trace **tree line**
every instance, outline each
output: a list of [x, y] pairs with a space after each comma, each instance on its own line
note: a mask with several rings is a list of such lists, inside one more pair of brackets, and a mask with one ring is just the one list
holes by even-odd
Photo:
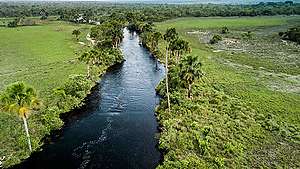
[[[171, 103], [170, 92], [178, 86], [184, 87], [186, 89], [187, 97], [188, 99], [192, 99], [192, 85], [203, 76], [202, 68], [202, 64], [199, 56], [189, 55], [185, 55], [191, 53], [191, 48], [189, 42], [180, 37], [175, 28], [170, 28], [166, 30], [163, 34], [155, 29], [152, 23], [143, 22], [139, 22], [135, 20], [130, 20], [128, 28], [131, 32], [135, 31], [140, 34], [140, 38], [141, 44], [151, 52], [155, 57], [160, 58], [164, 55], [165, 71], [165, 76], [166, 76], [164, 81], [165, 85], [165, 94], [167, 102], [168, 107], [167, 108], [170, 113], [171, 111]], [[164, 49], [165, 53], [163, 53], [159, 47], [159, 44], [164, 44]]]
[[12, 2], [0, 2], [0, 17], [19, 17], [23, 16], [28, 17], [39, 17], [44, 18], [48, 16], [59, 16], [59, 19], [74, 22], [92, 22], [96, 20], [102, 22], [120, 15], [126, 16], [127, 13], [134, 13], [133, 17], [138, 17], [143, 21], [161, 21], [173, 18], [182, 17], [197, 17], [220, 16], [226, 17], [231, 16], [250, 16], [273, 15], [300, 15], [300, 4], [289, 1], [285, 2], [270, 2], [251, 5], [205, 4], [195, 4], [191, 5], [183, 4], [179, 5], [165, 4], [117, 4], [98, 2], [74, 2], [70, 3], [60, 2], [29, 2], [25, 3], [19, 2], [20, 3]]

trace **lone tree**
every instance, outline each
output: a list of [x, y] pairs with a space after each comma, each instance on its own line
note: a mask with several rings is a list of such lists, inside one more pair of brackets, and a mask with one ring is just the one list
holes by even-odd
[[198, 56], [195, 56], [189, 55], [184, 58], [183, 58], [181, 63], [179, 64], [180, 70], [179, 77], [184, 80], [184, 86], [187, 87], [188, 98], [191, 98], [192, 88], [193, 83], [194, 85], [195, 80], [203, 76], [202, 69], [201, 71], [202, 64], [200, 61]]
[[29, 86], [22, 82], [18, 82], [12, 84], [6, 88], [4, 92], [1, 94], [0, 101], [1, 110], [10, 112], [17, 113], [19, 116], [23, 121], [26, 135], [30, 152], [32, 151], [32, 149], [29, 131], [27, 123], [27, 120], [29, 116], [30, 112], [38, 109], [41, 103], [38, 99], [37, 94], [34, 88]]
[[177, 33], [175, 28], [170, 28], [166, 30], [166, 32], [163, 37], [164, 37], [164, 39], [167, 43], [166, 48], [165, 65], [166, 69], [165, 67], [166, 74], [165, 72], [166, 76], [166, 90], [168, 105], [168, 110], [170, 113], [170, 102], [168, 82], [168, 59], [169, 55], [170, 45], [172, 43], [177, 39], [178, 39], [178, 33]]
[[74, 31], [73, 29], [72, 36], [73, 34], [76, 38], [78, 42], [79, 39], [79, 35], [81, 34], [81, 31], [77, 29], [75, 29]]

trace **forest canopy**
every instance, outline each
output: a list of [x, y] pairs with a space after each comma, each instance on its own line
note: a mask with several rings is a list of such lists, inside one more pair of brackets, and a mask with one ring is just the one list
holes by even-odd
[[251, 5], [239, 5], [217, 4], [195, 4], [191, 5], [185, 4], [178, 5], [162, 4], [124, 4], [118, 3], [118, 4], [99, 2], [29, 2], [25, 3], [19, 2], [0, 2], [0, 17], [33, 17], [58, 16], [62, 20], [78, 22], [88, 22], [96, 20], [102, 22], [104, 22], [109, 17], [124, 17], [124, 14], [132, 13], [142, 21], [162, 21], [168, 19], [179, 17], [197, 17], [220, 16], [250, 16], [273, 15], [300, 15], [300, 4], [289, 1], [284, 2], [270, 2]]

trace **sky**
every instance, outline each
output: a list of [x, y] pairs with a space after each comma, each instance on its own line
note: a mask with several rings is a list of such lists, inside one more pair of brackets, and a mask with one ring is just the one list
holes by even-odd
[[[202, 3], [235, 3], [233, 4], [240, 3], [244, 3], [248, 4], [249, 3], [268, 2], [283, 2], [287, 0], [0, 0], [1, 1], [39, 1], [39, 2], [42, 1], [87, 1], [112, 2], [150, 2], [169, 3], [183, 3], [187, 2]], [[292, 0], [295, 2], [300, 3], [300, 0]]]

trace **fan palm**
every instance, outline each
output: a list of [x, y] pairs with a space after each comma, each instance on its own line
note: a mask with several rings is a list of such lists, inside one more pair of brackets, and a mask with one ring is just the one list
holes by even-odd
[[179, 77], [184, 80], [184, 83], [185, 85], [188, 89], [188, 98], [191, 98], [192, 86], [195, 80], [203, 76], [202, 69], [201, 71], [202, 64], [200, 61], [198, 56], [195, 56], [189, 55], [185, 57], [179, 65], [180, 69]]
[[166, 89], [168, 105], [168, 110], [170, 113], [170, 102], [168, 82], [168, 57], [170, 56], [168, 56], [170, 45], [173, 42], [178, 38], [178, 33], [177, 33], [175, 28], [171, 28], [167, 29], [165, 34], [164, 35], [164, 39], [167, 43], [166, 48], [165, 65], [166, 69], [165, 71], [166, 77]]
[[6, 88], [6, 90], [1, 94], [0, 101], [0, 107], [2, 111], [7, 111], [17, 113], [22, 120], [23, 120], [24, 126], [25, 131], [28, 143], [28, 146], [31, 153], [32, 149], [29, 131], [27, 123], [27, 120], [29, 116], [30, 112], [37, 109], [40, 105], [41, 104], [39, 100], [38, 99], [37, 94], [34, 88], [31, 87], [22, 82], [18, 82], [13, 84], [12, 84]]
[[176, 62], [177, 64], [180, 59], [181, 55], [185, 53], [190, 53], [191, 49], [190, 50], [189, 42], [182, 39], [179, 39], [179, 38], [175, 40], [170, 44], [170, 48], [169, 46], [172, 55], [175, 56]]

